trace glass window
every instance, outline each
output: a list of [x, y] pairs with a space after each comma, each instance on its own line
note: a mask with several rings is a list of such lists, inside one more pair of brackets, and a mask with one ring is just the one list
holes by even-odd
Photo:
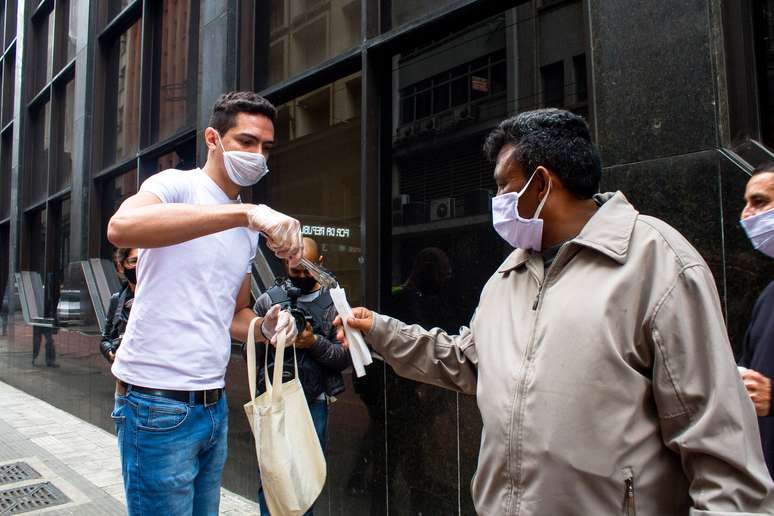
[[53, 72], [54, 19], [53, 12], [49, 12], [48, 14], [40, 16], [34, 23], [35, 36], [34, 41], [35, 65], [35, 90], [33, 94], [37, 93], [51, 80]]
[[156, 167], [157, 171], [161, 171], [169, 169], [178, 169], [182, 170], [188, 167], [183, 166], [185, 161], [178, 153], [177, 151], [173, 151], [160, 156], [156, 161]]
[[552, 107], [564, 107], [564, 62], [557, 62], [541, 67], [541, 74], [544, 105]]
[[30, 205], [45, 199], [48, 191], [48, 167], [50, 143], [51, 106], [49, 101], [31, 112], [31, 139], [28, 147], [31, 157], [29, 161], [31, 168], [27, 183], [28, 193], [27, 198]]
[[3, 61], [3, 83], [2, 87], [3, 91], [2, 110], [2, 127], [12, 120], [13, 116], [15, 89], [15, 54], [6, 55]]
[[195, 102], [195, 76], [191, 77], [188, 59], [192, 45], [197, 43], [198, 26], [192, 31], [191, 21], [195, 18], [190, 0], [164, 0], [162, 14], [161, 31], [158, 36], [160, 43], [156, 47], [160, 53], [160, 69], [156, 75], [155, 94], [157, 98], [158, 108], [154, 116], [154, 141], [163, 140], [181, 128], [193, 125], [192, 115]]
[[[8, 299], [6, 295], [10, 290], [8, 288], [9, 252], [0, 253], [0, 303], [4, 303], [7, 308]], [[0, 249], [10, 249], [10, 223], [0, 224]], [[8, 333], [8, 323], [13, 314], [4, 314], [4, 316], [0, 321], [0, 335], [5, 337]]]
[[[268, 45], [259, 41], [257, 47], [268, 64], [268, 73], [264, 70], [258, 70], [259, 75], [266, 74], [256, 88], [261, 88], [287, 79], [340, 54], [356, 46], [361, 39], [361, 2], [357, 0], [272, 0], [256, 3], [255, 18], [260, 21], [260, 17], [270, 17], [270, 32]], [[253, 48], [245, 48], [245, 52], [252, 52]], [[264, 62], [264, 59], [256, 59], [256, 63]], [[256, 35], [263, 32], [256, 29]]]
[[53, 270], [47, 271], [46, 278], [46, 288], [51, 290], [49, 301], [51, 305], [48, 313], [52, 316], [57, 306], [60, 296], [62, 284], [64, 280], [64, 273], [70, 261], [70, 227], [71, 223], [70, 214], [70, 198], [65, 196], [62, 200], [52, 204], [51, 210], [54, 217], [52, 224], [56, 227], [56, 231], [52, 231], [53, 245]]
[[[361, 298], [360, 255], [360, 95], [360, 74], [334, 82], [316, 91], [296, 99], [280, 107], [281, 115], [275, 125], [275, 140], [277, 144], [271, 155], [269, 163], [271, 173], [257, 185], [254, 197], [279, 210], [298, 218], [302, 224], [303, 233], [317, 240], [327, 264], [347, 290], [349, 299], [356, 305]], [[300, 176], [297, 171], [315, 169], [315, 174]]]
[[154, 159], [154, 172], [161, 171], [168, 169], [190, 170], [196, 167], [195, 158], [195, 140], [190, 140], [182, 144], [175, 149]]
[[45, 48], [41, 48], [41, 51], [45, 51], [46, 75], [47, 80], [49, 80], [53, 77], [54, 67], [54, 60], [55, 32], [54, 33], [55, 28], [54, 24], [55, 18], [54, 13], [49, 13], [47, 23], [48, 26], [46, 31], [47, 35]]
[[6, 6], [5, 29], [5, 46], [6, 48], [16, 36], [17, 10], [17, 2], [13, 0], [5, 2]]
[[10, 216], [11, 182], [11, 163], [12, 141], [12, 132], [8, 131], [2, 135], [0, 146], [0, 220], [4, 220]]
[[[5, 7], [6, 1], [0, 1], [0, 42], [4, 42], [5, 18], [4, 19], [5, 13]], [[4, 43], [2, 46], [4, 47]]]
[[138, 191], [136, 168], [128, 171], [102, 182], [100, 190], [101, 214], [101, 220], [99, 240], [101, 244], [101, 257], [110, 259], [113, 251], [113, 247], [107, 239], [107, 225], [110, 219], [124, 200]]
[[70, 62], [75, 56], [77, 48], [78, 38], [78, 29], [79, 17], [81, 9], [81, 0], [69, 0], [66, 12], [63, 8], [62, 12], [66, 14], [67, 23], [66, 32], [63, 36], [66, 42], [63, 46], [65, 50], [61, 65], [63, 66]]
[[182, 170], [189, 170], [196, 167], [196, 139], [190, 138], [180, 143], [173, 149], [162, 154], [158, 154], [145, 156], [141, 159], [141, 169], [139, 179], [140, 183], [155, 173], [172, 168]]
[[115, 40], [110, 50], [106, 80], [105, 97], [106, 101], [103, 158], [103, 165], [107, 166], [134, 156], [138, 148], [139, 128], [139, 116], [141, 47], [142, 21], [138, 20], [128, 30]]
[[40, 209], [27, 213], [25, 218], [26, 224], [26, 256], [23, 262], [22, 269], [39, 272], [43, 277], [45, 270], [45, 246], [46, 236], [47, 214], [46, 209]]
[[107, 8], [108, 18], [112, 20], [115, 16], [119, 14], [122, 10], [130, 4], [132, 0], [107, 0]]
[[58, 119], [59, 125], [56, 131], [56, 141], [57, 151], [59, 155], [53, 164], [56, 169], [56, 179], [52, 187], [53, 193], [61, 190], [70, 184], [72, 172], [73, 144], [74, 119], [73, 114], [74, 92], [74, 80], [70, 80], [64, 88], [64, 95], [57, 95], [60, 114]]

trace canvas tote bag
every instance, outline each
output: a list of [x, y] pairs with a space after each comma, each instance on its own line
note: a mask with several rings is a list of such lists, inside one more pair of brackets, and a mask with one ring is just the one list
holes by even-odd
[[[298, 368], [294, 346], [295, 379], [283, 384], [281, 380], [285, 346], [284, 332], [279, 335], [275, 351], [273, 379], [270, 383], [268, 369], [265, 374], [266, 392], [255, 398], [256, 388], [256, 359], [254, 335], [254, 326], [261, 318], [256, 318], [250, 323], [247, 340], [247, 355], [248, 377], [251, 401], [245, 404], [244, 408], [254, 437], [262, 484], [267, 504], [272, 516], [288, 516], [303, 515], [313, 504], [321, 492], [326, 478], [326, 465], [324, 456], [298, 376]], [[265, 353], [265, 369], [268, 367], [268, 353]]]

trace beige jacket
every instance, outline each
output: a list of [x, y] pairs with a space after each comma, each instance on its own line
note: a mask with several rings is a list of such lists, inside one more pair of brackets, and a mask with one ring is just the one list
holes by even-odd
[[712, 274], [696, 250], [677, 231], [658, 219], [639, 214], [620, 192], [596, 196], [600, 208], [575, 239], [563, 245], [547, 272], [540, 256], [516, 249], [486, 284], [470, 325], [453, 337], [438, 329], [427, 331], [378, 314], [367, 340], [400, 375], [477, 396], [483, 427], [478, 468], [471, 487], [477, 513], [487, 515], [631, 515], [644, 516], [754, 514], [774, 514], [774, 487], [764, 464], [753, 406], [736, 371]]

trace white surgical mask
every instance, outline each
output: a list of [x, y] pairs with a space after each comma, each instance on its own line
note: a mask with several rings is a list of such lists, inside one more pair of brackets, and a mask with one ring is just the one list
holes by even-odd
[[537, 171], [535, 171], [520, 192], [507, 193], [492, 198], [492, 211], [494, 228], [501, 237], [513, 247], [528, 250], [540, 251], [542, 246], [542, 240], [543, 220], [538, 218], [550, 193], [550, 178], [547, 192], [537, 208], [533, 218], [529, 219], [522, 218], [518, 212], [518, 201], [529, 186]]
[[774, 209], [766, 211], [739, 221], [753, 245], [754, 248], [770, 257], [774, 258]]
[[245, 187], [254, 185], [258, 182], [269, 172], [265, 158], [262, 154], [243, 151], [225, 151], [219, 133], [218, 139], [223, 152], [224, 165], [231, 181], [240, 186]]

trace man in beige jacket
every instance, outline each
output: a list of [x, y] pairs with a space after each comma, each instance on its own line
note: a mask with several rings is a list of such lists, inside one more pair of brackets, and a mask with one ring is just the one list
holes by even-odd
[[602, 166], [584, 119], [566, 111], [549, 109], [522, 113], [501, 123], [488, 137], [484, 150], [494, 162], [498, 196], [493, 199], [493, 223], [499, 235], [516, 248], [487, 282], [470, 325], [454, 336], [437, 329], [428, 331], [358, 307], [350, 322], [401, 376], [477, 396], [483, 427], [478, 469], [471, 485], [477, 513], [488, 515], [621, 515], [656, 516], [685, 515], [774, 514], [774, 487], [763, 461], [754, 410], [736, 371], [712, 274], [698, 252], [674, 229], [657, 219], [639, 214], [620, 192], [597, 195]]

